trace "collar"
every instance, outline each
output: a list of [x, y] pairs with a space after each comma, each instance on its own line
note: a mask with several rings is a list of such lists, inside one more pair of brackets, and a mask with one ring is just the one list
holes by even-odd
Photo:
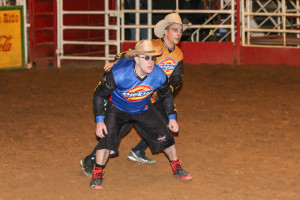
[[143, 78], [139, 77], [136, 72], [135, 67], [135, 63], [134, 61], [133, 69], [134, 75], [141, 81], [142, 81], [148, 77], [146, 76], [150, 75], [148, 74]]
[[171, 53], [175, 50], [176, 46], [175, 44], [174, 50], [173, 48], [171, 51], [165, 42], [163, 38], [161, 38], [162, 41], [165, 47], [168, 49], [169, 53]]

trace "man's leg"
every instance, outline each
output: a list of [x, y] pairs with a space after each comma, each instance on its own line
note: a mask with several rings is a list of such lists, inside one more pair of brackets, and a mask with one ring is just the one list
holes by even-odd
[[83, 173], [87, 176], [90, 176], [91, 177], [93, 173], [93, 170], [95, 163], [96, 156], [95, 158], [96, 153], [96, 149], [97, 145], [92, 152], [93, 153], [91, 153], [83, 158], [80, 162], [82, 169]]
[[[130, 40], [136, 41], [134, 40], [136, 40], [135, 36], [136, 38], [136, 29], [135, 28], [131, 28], [130, 31]], [[129, 25], [136, 25], [133, 23], [129, 23]]]
[[[142, 139], [129, 153], [128, 158], [133, 161], [137, 161], [143, 163], [149, 164], [153, 164], [156, 163], [156, 160], [152, 159], [150, 159], [145, 155], [145, 151], [148, 146], [149, 146], [145, 139]], [[164, 108], [161, 101], [157, 101], [157, 102], [153, 104], [155, 112], [157, 112], [161, 117], [166, 124], [165, 126], [167, 126], [168, 120], [168, 118], [166, 114], [165, 113]]]
[[145, 151], [148, 146], [148, 145], [144, 139], [143, 139], [133, 148], [131, 149], [134, 151]]
[[148, 29], [140, 29], [140, 40], [143, 40], [148, 39]]
[[178, 158], [176, 151], [175, 145], [172, 145], [164, 150], [164, 152], [167, 156], [170, 162], [171, 167], [173, 171], [173, 175], [177, 178], [179, 178], [183, 180], [191, 180], [192, 178], [192, 177], [188, 172], [183, 169], [182, 170], [181, 162]]
[[177, 154], [176, 151], [175, 145], [173, 145], [169, 147], [164, 150], [165, 155], [166, 154], [170, 161], [173, 161], [178, 160]]
[[107, 111], [104, 121], [105, 124], [107, 129], [107, 133], [103, 139], [102, 137], [96, 147], [96, 161], [94, 169], [92, 178], [90, 182], [90, 187], [94, 189], [102, 189], [103, 177], [105, 170], [104, 170], [110, 155], [110, 151], [118, 152], [118, 146], [120, 138], [118, 138], [118, 133], [120, 132], [120, 128], [123, 124], [127, 123], [130, 117], [125, 113], [115, 108], [112, 107], [108, 107], [111, 109]]
[[109, 150], [105, 149], [101, 149], [96, 151], [96, 162], [95, 167], [93, 173], [92, 179], [90, 182], [90, 187], [94, 189], [102, 189], [103, 176], [104, 176], [105, 169], [104, 169], [107, 162], [109, 158]]
[[[83, 158], [80, 162], [82, 169], [83, 173], [87, 176], [89, 176], [91, 177], [93, 173], [93, 169], [95, 164], [96, 156], [96, 152], [98, 148], [98, 146], [96, 146], [92, 152], [88, 155]], [[132, 124], [128, 123], [127, 123], [123, 125], [122, 126], [118, 135], [119, 141], [124, 135], [128, 133], [132, 126]], [[110, 156], [114, 157], [114, 156], [118, 155], [118, 152], [116, 152], [110, 151]], [[145, 150], [147, 147], [146, 145], [146, 147]]]
[[104, 169], [109, 158], [110, 151], [118, 152], [118, 146], [120, 138], [119, 139], [118, 134], [120, 131], [120, 127], [126, 123], [130, 122], [130, 114], [124, 112], [112, 106], [108, 106], [104, 120], [105, 126], [106, 124], [107, 133], [104, 138], [101, 138], [101, 139], [97, 145], [96, 150], [97, 148], [96, 155], [96, 161], [93, 174], [92, 179], [90, 182], [90, 186], [94, 189], [101, 189], [102, 187], [103, 177], [104, 173]]
[[154, 106], [149, 104], [148, 110], [143, 112], [141, 115], [136, 118], [135, 124], [137, 128], [149, 145], [152, 152], [156, 153], [164, 151], [170, 162], [173, 172], [174, 176], [183, 180], [191, 180], [192, 178], [190, 174], [186, 171], [182, 169], [181, 163], [177, 155], [176, 150], [174, 138], [167, 127], [162, 118], [158, 113], [153, 107]]
[[106, 165], [107, 162], [109, 157], [109, 150], [105, 149], [99, 149], [101, 150], [97, 150], [96, 153], [96, 164], [101, 165]]
[[128, 158], [133, 161], [136, 161], [147, 164], [152, 164], [156, 163], [156, 160], [146, 157], [145, 152], [145, 151], [148, 146], [147, 142], [143, 139], [129, 152]]

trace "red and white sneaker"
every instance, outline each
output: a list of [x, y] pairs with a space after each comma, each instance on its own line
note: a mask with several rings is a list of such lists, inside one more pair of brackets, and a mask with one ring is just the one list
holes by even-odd
[[92, 180], [90, 182], [90, 187], [96, 190], [102, 189], [103, 188], [102, 186], [104, 175], [105, 170], [103, 168], [95, 167], [93, 173]]
[[188, 172], [183, 169], [182, 168], [180, 160], [179, 159], [176, 161], [171, 161], [170, 164], [172, 168], [173, 172], [173, 174], [176, 178], [180, 178], [182, 180], [191, 180], [192, 178], [192, 177]]

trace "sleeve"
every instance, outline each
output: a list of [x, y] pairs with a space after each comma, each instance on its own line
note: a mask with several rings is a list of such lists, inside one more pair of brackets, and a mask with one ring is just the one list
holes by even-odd
[[114, 79], [113, 74], [110, 70], [109, 72], [105, 73], [102, 80], [98, 85], [94, 93], [93, 99], [94, 113], [97, 119], [98, 116], [104, 116], [105, 112], [105, 99], [108, 99], [111, 93], [115, 90], [116, 86], [115, 80]]
[[136, 49], [134, 48], [130, 48], [120, 53], [115, 56], [114, 61], [118, 61], [117, 60], [125, 58], [125, 55], [128, 51]]
[[183, 60], [181, 60], [177, 65], [172, 73], [169, 78], [169, 82], [171, 87], [172, 87], [172, 91], [173, 91], [179, 87], [182, 81], [183, 77]]
[[162, 101], [163, 105], [165, 109], [166, 114], [169, 116], [169, 119], [176, 119], [176, 111], [175, 107], [174, 102], [172, 91], [169, 84], [167, 77], [166, 76], [166, 81], [164, 83], [161, 87], [157, 89], [157, 92], [159, 97]]

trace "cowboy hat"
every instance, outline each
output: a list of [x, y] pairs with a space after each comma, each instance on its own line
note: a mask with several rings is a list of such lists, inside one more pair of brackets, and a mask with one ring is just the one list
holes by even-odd
[[174, 24], [182, 24], [183, 26], [183, 31], [184, 31], [192, 25], [191, 23], [185, 24], [183, 24], [180, 15], [176, 13], [170, 13], [162, 20], [158, 22], [155, 26], [154, 31], [155, 35], [159, 38], [162, 38], [164, 34], [164, 31], [169, 25]]
[[137, 43], [134, 49], [133, 49], [129, 51], [125, 54], [125, 58], [128, 59], [132, 60], [135, 56], [140, 55], [157, 56], [161, 55], [162, 53], [162, 49], [158, 50], [160, 51], [155, 51], [155, 50], [152, 44], [151, 40], [147, 39], [148, 40], [142, 40]]

